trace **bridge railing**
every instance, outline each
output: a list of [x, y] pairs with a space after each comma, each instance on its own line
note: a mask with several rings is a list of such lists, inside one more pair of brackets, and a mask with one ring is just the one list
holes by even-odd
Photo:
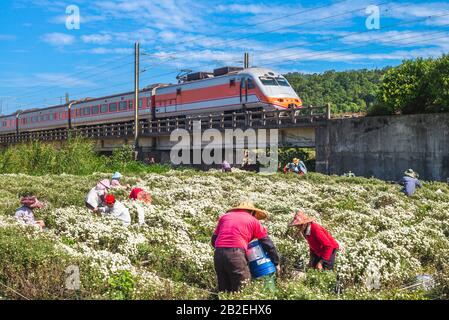
[[[298, 109], [275, 110], [269, 111], [264, 110], [214, 114], [151, 120], [142, 119], [139, 123], [139, 136], [152, 136], [167, 135], [177, 129], [184, 129], [190, 132], [194, 129], [195, 123], [201, 122], [201, 130], [210, 129], [216, 129], [220, 130], [240, 128], [244, 129], [249, 128], [283, 128], [305, 126], [313, 126], [324, 125], [330, 117], [330, 107], [328, 105], [323, 107], [317, 107], [311, 106]], [[38, 140], [45, 141], [65, 140], [70, 136], [80, 136], [90, 138], [122, 138], [134, 136], [134, 122], [124, 122], [120, 123], [109, 123], [97, 125], [78, 127], [68, 130], [68, 128], [61, 128], [48, 130], [25, 132], [20, 132], [17, 134], [12, 134], [0, 135], [0, 144], [4, 145], [9, 144], [34, 141]]]

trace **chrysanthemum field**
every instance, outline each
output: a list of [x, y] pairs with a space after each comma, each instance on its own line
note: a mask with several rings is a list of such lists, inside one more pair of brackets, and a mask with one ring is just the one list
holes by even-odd
[[[400, 186], [373, 179], [326, 176], [312, 173], [304, 177], [283, 174], [263, 175], [238, 171], [227, 175], [217, 171], [202, 172], [184, 170], [122, 178], [123, 182], [149, 189], [153, 198], [153, 204], [145, 207], [147, 226], [133, 225], [127, 228], [112, 218], [94, 216], [84, 206], [84, 198], [89, 189], [108, 174], [85, 176], [60, 175], [32, 176], [16, 174], [0, 175], [0, 298], [8, 299], [216, 299], [213, 253], [210, 239], [219, 215], [241, 201], [250, 200], [270, 213], [269, 220], [263, 222], [282, 256], [283, 272], [277, 279], [277, 290], [270, 290], [260, 281], [252, 282], [240, 292], [232, 295], [219, 294], [222, 299], [445, 299], [449, 291], [449, 186], [443, 183], [429, 182], [412, 197], [408, 198], [400, 192]], [[304, 276], [296, 277], [293, 266], [298, 259], [308, 263], [308, 249], [306, 241], [294, 238], [287, 228], [293, 212], [300, 208], [325, 226], [344, 247], [346, 252], [338, 252], [335, 272], [307, 271]], [[19, 206], [19, 195], [32, 192], [48, 204], [46, 208], [35, 212], [37, 218], [45, 220], [48, 228], [44, 231], [17, 223], [13, 217], [15, 209]], [[418, 287], [414, 290], [406, 289], [418, 275], [431, 275], [436, 283], [428, 290]], [[126, 191], [117, 191], [115, 195], [132, 209], [133, 223], [137, 221]], [[73, 270], [79, 270], [79, 282], [75, 281]]]

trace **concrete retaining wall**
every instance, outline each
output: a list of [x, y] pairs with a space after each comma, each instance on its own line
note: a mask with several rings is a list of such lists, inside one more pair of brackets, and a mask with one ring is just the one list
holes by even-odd
[[406, 169], [412, 168], [419, 173], [422, 179], [446, 181], [449, 177], [449, 114], [432, 114], [370, 117], [330, 120], [327, 127], [316, 129], [317, 172], [340, 175], [350, 170], [357, 175], [368, 177], [372, 176], [387, 180], [398, 180]]

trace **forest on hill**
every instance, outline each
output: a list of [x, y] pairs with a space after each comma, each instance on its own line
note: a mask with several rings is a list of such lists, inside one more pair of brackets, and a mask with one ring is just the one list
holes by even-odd
[[444, 55], [438, 58], [420, 58], [413, 60], [405, 60], [398, 66], [372, 70], [362, 69], [337, 72], [333, 70], [318, 74], [289, 73], [285, 75], [288, 80], [303, 101], [304, 105], [312, 105], [319, 106], [330, 102], [333, 114], [361, 112], [373, 115], [406, 114], [443, 112], [449, 112], [449, 55]]
[[360, 70], [352, 70], [339, 72], [332, 70], [319, 74], [317, 73], [313, 74], [291, 73], [285, 75], [292, 86], [301, 98], [305, 105], [321, 106], [331, 102], [332, 113], [361, 112], [367, 112], [367, 108], [373, 106], [376, 100], [376, 96], [380, 86], [381, 78], [385, 73], [387, 69], [383, 69], [371, 70], [364, 69]]

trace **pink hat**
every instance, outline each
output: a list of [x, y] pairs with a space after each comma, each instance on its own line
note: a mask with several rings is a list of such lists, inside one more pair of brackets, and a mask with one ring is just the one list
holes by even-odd
[[105, 190], [110, 188], [111, 187], [110, 182], [108, 179], [103, 179], [105, 180], [102, 180], [98, 183], [96, 187], [98, 191], [99, 190]]
[[33, 209], [36, 208], [40, 209], [44, 207], [44, 204], [38, 200], [35, 196], [25, 196], [27, 197], [22, 197], [22, 199], [20, 201], [21, 204], [25, 206]]
[[295, 215], [293, 221], [288, 225], [289, 227], [294, 226], [302, 225], [307, 223], [315, 221], [317, 219], [307, 216], [303, 211], [299, 210], [298, 211]]

